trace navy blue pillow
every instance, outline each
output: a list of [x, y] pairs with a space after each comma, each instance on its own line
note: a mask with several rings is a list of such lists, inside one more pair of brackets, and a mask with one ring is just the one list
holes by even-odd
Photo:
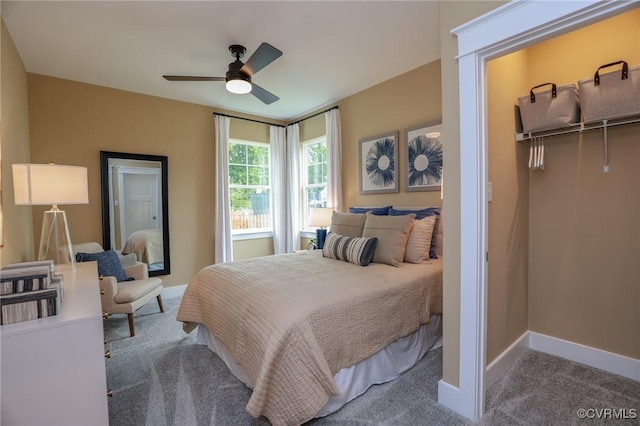
[[425, 218], [429, 216], [436, 216], [432, 238], [430, 244], [429, 259], [437, 259], [436, 250], [437, 231], [439, 223], [439, 219], [441, 207], [430, 207], [423, 209], [406, 209], [400, 210], [389, 207], [389, 215], [394, 216], [398, 216], [410, 214], [412, 213], [416, 215], [415, 219], [420, 220]]
[[392, 206], [387, 206], [385, 207], [350, 207], [349, 209], [349, 213], [363, 214], [364, 213], [370, 212], [375, 215], [388, 215], [390, 210]]
[[99, 276], [114, 276], [118, 282], [124, 281], [128, 280], [126, 276], [117, 253], [113, 250], [103, 251], [105, 252], [93, 253], [82, 253], [80, 252], [76, 254], [76, 261], [80, 262], [93, 261], [97, 261], [98, 271]]

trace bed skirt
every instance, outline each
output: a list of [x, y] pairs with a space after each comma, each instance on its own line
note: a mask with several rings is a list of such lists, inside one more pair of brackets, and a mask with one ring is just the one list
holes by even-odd
[[[338, 410], [350, 401], [363, 394], [370, 386], [387, 382], [393, 380], [416, 364], [428, 351], [442, 346], [442, 315], [431, 315], [429, 323], [423, 325], [414, 333], [399, 339], [370, 357], [353, 366], [341, 369], [334, 375], [334, 379], [340, 391], [340, 395], [331, 397], [314, 417], [324, 417]], [[241, 367], [234, 361], [231, 353], [226, 346], [214, 338], [204, 325], [198, 325], [197, 343], [205, 345], [220, 357], [234, 375], [247, 386], [253, 390], [254, 384]]]

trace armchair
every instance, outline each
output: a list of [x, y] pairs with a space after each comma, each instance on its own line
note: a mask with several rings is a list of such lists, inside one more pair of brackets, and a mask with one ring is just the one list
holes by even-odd
[[[101, 303], [103, 311], [109, 314], [127, 314], [131, 338], [135, 335], [133, 313], [149, 301], [155, 297], [158, 303], [160, 312], [164, 312], [161, 296], [163, 288], [162, 280], [155, 277], [149, 279], [147, 263], [137, 262], [134, 253], [133, 258], [129, 255], [125, 256], [117, 255], [123, 270], [113, 275], [100, 274]], [[81, 261], [97, 260], [101, 269], [100, 261], [107, 262], [107, 255], [99, 244], [95, 242], [73, 245], [74, 253]], [[128, 279], [119, 281], [116, 276]]]

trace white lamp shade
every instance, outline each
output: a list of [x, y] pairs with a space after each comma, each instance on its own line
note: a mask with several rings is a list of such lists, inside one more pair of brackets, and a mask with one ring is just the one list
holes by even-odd
[[46, 164], [15, 164], [11, 166], [13, 170], [14, 193], [15, 205], [88, 204], [88, 192], [87, 167]]
[[236, 94], [246, 94], [252, 91], [252, 87], [251, 83], [245, 80], [239, 79], [234, 79], [226, 82], [226, 89], [230, 92]]
[[331, 225], [331, 221], [333, 212], [333, 208], [311, 208], [309, 218], [309, 226], [316, 227], [327, 227]]

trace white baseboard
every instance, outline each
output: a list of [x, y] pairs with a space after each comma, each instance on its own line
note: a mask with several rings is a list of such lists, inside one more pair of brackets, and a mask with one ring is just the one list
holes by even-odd
[[448, 408], [458, 413], [466, 416], [464, 413], [466, 410], [462, 403], [462, 396], [460, 388], [452, 385], [448, 383], [441, 379], [438, 383], [438, 402]]
[[638, 381], [640, 381], [640, 360], [576, 343], [553, 337], [530, 331], [528, 332], [529, 348], [542, 352], [557, 356], [594, 367]]
[[517, 359], [529, 346], [529, 331], [526, 331], [513, 343], [486, 367], [484, 384], [486, 389], [487, 389], [496, 382], [501, 375], [514, 364]]
[[161, 294], [163, 298], [172, 298], [182, 296], [188, 284], [184, 284], [182, 285], [167, 287], [163, 288], [162, 293], [163, 294]]
[[502, 353], [486, 368], [485, 377], [485, 390], [495, 383], [502, 373], [512, 366], [523, 351], [527, 348], [546, 353], [616, 374], [635, 380], [640, 382], [640, 360], [550, 336], [531, 331], [527, 331]]

